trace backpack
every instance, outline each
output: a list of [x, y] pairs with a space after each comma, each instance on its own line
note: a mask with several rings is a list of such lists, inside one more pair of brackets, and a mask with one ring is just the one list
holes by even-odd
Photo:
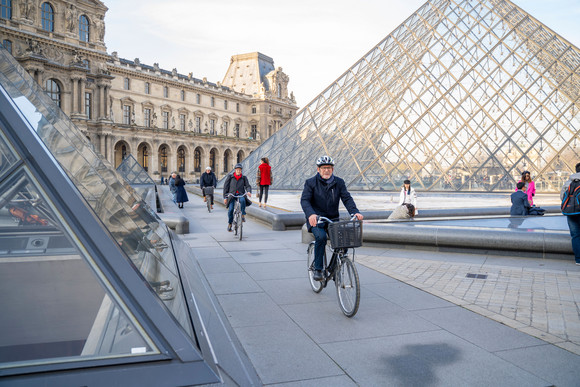
[[580, 215], [580, 179], [572, 180], [570, 184], [564, 193], [561, 205], [561, 210], [564, 215]]

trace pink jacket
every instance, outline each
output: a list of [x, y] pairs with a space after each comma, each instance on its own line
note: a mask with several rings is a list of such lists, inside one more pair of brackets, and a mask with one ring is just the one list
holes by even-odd
[[[528, 184], [528, 189], [527, 187], [526, 193], [528, 197], [528, 200], [530, 204], [530, 206], [533, 206], [534, 205], [533, 200], [533, 196], [534, 196], [536, 191], [535, 188], [535, 183], [532, 181], [531, 180]], [[517, 191], [517, 188], [514, 190]], [[522, 180], [518, 181], [521, 182]]]

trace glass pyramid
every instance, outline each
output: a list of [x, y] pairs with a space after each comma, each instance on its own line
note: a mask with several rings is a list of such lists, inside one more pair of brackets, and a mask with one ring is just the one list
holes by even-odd
[[125, 180], [128, 183], [133, 187], [137, 185], [155, 185], [154, 181], [148, 174], [142, 166], [136, 160], [133, 155], [129, 154], [122, 162], [117, 168], [117, 171]]
[[389, 35], [374, 47], [302, 110], [278, 132], [267, 140], [243, 162], [245, 170], [255, 171], [264, 155], [269, 158], [275, 175], [285, 177], [274, 181], [274, 189], [301, 189], [305, 179], [314, 173], [316, 157], [326, 154], [335, 159], [337, 175], [343, 178], [351, 189], [370, 190], [396, 190], [407, 177], [422, 190], [477, 191], [511, 191], [525, 169], [530, 171], [539, 192], [557, 192], [580, 158], [580, 100], [580, 50], [508, 0], [432, 0], [427, 2]]
[[16, 61], [0, 47], [0, 287], [2, 291], [0, 322], [0, 384], [13, 385], [190, 385], [217, 383], [223, 371], [242, 385], [254, 384], [257, 377], [221, 312], [216, 308], [218, 304], [188, 247], [175, 236], [122, 177], [103, 161], [89, 142]]

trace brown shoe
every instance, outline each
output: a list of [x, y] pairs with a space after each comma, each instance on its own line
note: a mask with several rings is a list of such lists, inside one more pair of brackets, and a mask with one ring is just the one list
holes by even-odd
[[232, 232], [232, 224], [228, 224], [227, 230], [228, 232]]

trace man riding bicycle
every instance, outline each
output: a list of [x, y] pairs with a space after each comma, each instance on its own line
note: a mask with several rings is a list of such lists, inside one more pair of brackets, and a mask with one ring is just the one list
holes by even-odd
[[[212, 172], [211, 167], [207, 166], [205, 172], [201, 175], [200, 182], [200, 187], [204, 198], [204, 202], [207, 200], [204, 188], [209, 187], [217, 188], [217, 180], [216, 175]], [[214, 196], [212, 193], [211, 198], [211, 207], [213, 210], [214, 200]]]
[[[247, 177], [242, 175], [242, 165], [239, 163], [235, 165], [235, 170], [233, 174], [231, 173], [226, 177], [223, 190], [224, 202], [228, 208], [228, 225], [227, 230], [231, 232], [232, 230], [233, 215], [235, 199], [228, 195], [242, 195], [247, 193], [248, 197], [251, 197], [251, 187]], [[245, 221], [245, 214], [246, 202], [245, 198], [240, 198], [240, 203], [243, 221]]]
[[323, 279], [323, 263], [324, 251], [327, 241], [327, 223], [318, 224], [317, 216], [323, 216], [333, 220], [339, 218], [339, 199], [341, 200], [349, 213], [355, 215], [358, 220], [362, 220], [363, 216], [358, 210], [354, 201], [347, 189], [344, 180], [338, 177], [333, 175], [334, 163], [333, 159], [328, 156], [322, 156], [316, 161], [318, 173], [305, 181], [303, 192], [301, 198], [301, 206], [306, 216], [308, 231], [313, 233], [316, 241], [315, 246], [315, 254], [313, 278], [318, 281]]

